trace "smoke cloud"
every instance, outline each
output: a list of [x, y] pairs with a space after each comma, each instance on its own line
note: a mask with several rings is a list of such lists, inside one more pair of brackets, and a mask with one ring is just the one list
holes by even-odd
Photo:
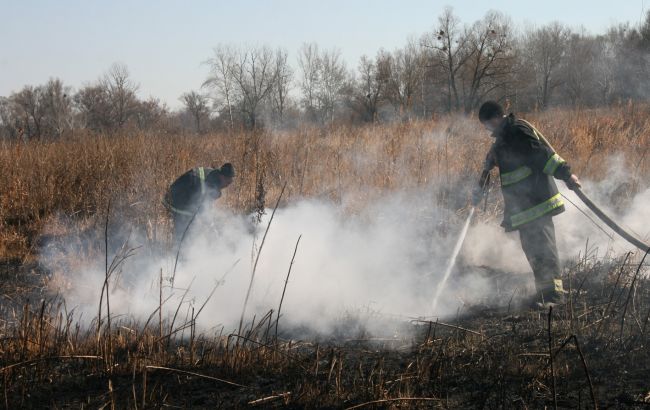
[[[323, 334], [334, 331], [346, 317], [371, 314], [376, 317], [407, 318], [452, 316], [471, 305], [486, 303], [507, 304], [514, 287], [532, 288], [532, 275], [520, 247], [517, 233], [505, 233], [495, 220], [477, 222], [472, 225], [462, 251], [457, 270], [443, 292], [436, 311], [432, 312], [432, 300], [466, 213], [450, 211], [434, 204], [432, 191], [424, 190], [389, 194], [352, 215], [330, 201], [301, 200], [277, 210], [261, 252], [245, 319], [259, 318], [272, 309], [277, 311], [296, 241], [301, 237], [282, 307], [281, 328], [305, 329]], [[163, 281], [163, 317], [171, 318], [180, 304], [179, 317], [184, 318], [193, 307], [196, 313], [209, 298], [196, 323], [205, 331], [229, 332], [237, 329], [256, 254], [271, 214], [269, 209], [258, 224], [252, 217], [232, 214], [216, 206], [208, 206], [193, 223], [193, 232], [182, 244], [181, 255], [174, 275], [175, 250], [160, 252], [147, 248], [147, 241], [132, 228], [112, 229], [113, 233], [133, 254], [121, 262], [110, 280], [111, 316], [145, 322], [160, 304], [160, 277]], [[55, 272], [51, 284], [65, 299], [68, 310], [74, 309], [86, 324], [96, 317], [105, 273], [104, 259], [100, 257], [78, 262], [81, 241], [71, 241], [66, 245], [47, 248], [41, 256], [41, 264]], [[567, 211], [555, 219], [560, 254], [563, 259], [574, 258], [584, 250], [586, 241], [605, 252], [619, 254], [632, 248], [618, 239], [612, 240], [568, 203]], [[646, 205], [650, 199], [650, 189], [637, 193], [625, 208], [616, 209], [603, 200], [616, 184], [610, 180], [597, 184], [586, 182], [584, 190], [625, 226], [644, 239], [650, 234], [646, 222], [650, 216]], [[561, 186], [565, 195], [578, 205], [579, 200]], [[514, 282], [513, 286], [503, 287], [504, 280]]]

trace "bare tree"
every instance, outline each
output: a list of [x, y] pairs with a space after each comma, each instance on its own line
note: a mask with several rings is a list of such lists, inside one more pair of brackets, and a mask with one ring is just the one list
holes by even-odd
[[24, 131], [27, 138], [41, 138], [42, 136], [44, 119], [46, 115], [46, 109], [43, 96], [43, 87], [39, 86], [35, 87], [31, 86], [25, 86], [22, 90], [12, 95], [11, 100], [15, 106], [17, 111], [15, 116], [21, 123], [21, 127]]
[[100, 85], [88, 85], [78, 90], [74, 97], [74, 101], [81, 116], [83, 127], [96, 131], [103, 131], [110, 130], [113, 125], [111, 113], [111, 105], [105, 89]]
[[275, 72], [276, 70], [275, 83], [271, 91], [273, 110], [276, 113], [279, 124], [282, 125], [284, 120], [284, 114], [293, 77], [293, 71], [288, 62], [288, 54], [285, 50], [277, 49], [275, 59], [276, 65]]
[[37, 86], [26, 86], [20, 91], [11, 95], [5, 102], [3, 122], [13, 122], [12, 128], [23, 133], [28, 138], [35, 138], [42, 139], [48, 137], [59, 137], [63, 132], [72, 128], [72, 103], [68, 95], [70, 91], [70, 87], [65, 87], [59, 79], [50, 79], [46, 84]]
[[594, 61], [595, 51], [593, 39], [583, 33], [575, 33], [570, 38], [568, 43], [567, 52], [563, 67], [565, 79], [563, 90], [565, 95], [573, 106], [583, 105], [589, 103], [589, 96], [593, 93], [594, 75], [593, 67], [590, 64]]
[[357, 99], [363, 109], [363, 114], [366, 121], [375, 122], [378, 118], [378, 113], [380, 104], [384, 95], [391, 76], [392, 56], [387, 52], [380, 50], [375, 60], [371, 60], [365, 55], [361, 57], [358, 68], [360, 76], [358, 87]]
[[43, 88], [43, 95], [42, 95], [45, 112], [45, 126], [51, 136], [58, 137], [62, 135], [65, 131], [72, 129], [73, 125], [72, 110], [72, 100], [70, 96], [71, 91], [70, 87], [65, 87], [60, 79], [50, 79]]
[[143, 130], [161, 129], [165, 125], [165, 120], [169, 114], [168, 110], [165, 104], [160, 102], [157, 98], [152, 97], [145, 101], [138, 101], [135, 117], [136, 118], [138, 127]]
[[609, 104], [616, 87], [616, 68], [618, 64], [618, 48], [622, 46], [615, 35], [599, 36], [594, 39], [595, 55], [595, 60], [593, 63], [594, 75], [594, 79], [598, 92], [598, 97], [599, 103], [604, 105]]
[[342, 92], [346, 84], [347, 79], [347, 71], [345, 63], [341, 58], [341, 52], [337, 49], [333, 49], [328, 51], [323, 51], [319, 59], [319, 78], [317, 94], [318, 105], [322, 121], [332, 123], [334, 120], [334, 114], [337, 104], [342, 101], [343, 94]]
[[496, 90], [506, 88], [507, 84], [511, 80], [514, 62], [514, 54], [511, 42], [513, 37], [509, 20], [503, 15], [497, 12], [488, 12], [484, 18], [473, 25], [467, 40], [469, 57], [461, 71], [462, 76], [464, 112], [468, 113], [477, 107], [480, 102]]
[[460, 20], [454, 15], [452, 7], [447, 7], [438, 19], [438, 31], [424, 36], [421, 44], [432, 52], [429, 54], [430, 66], [443, 74], [446, 87], [447, 105], [448, 110], [459, 110], [461, 107], [461, 97], [458, 82], [459, 73], [472, 55], [468, 47], [469, 35], [466, 28], [460, 26]]
[[559, 72], [565, 54], [570, 31], [565, 26], [558, 22], [554, 22], [545, 26], [528, 32], [523, 43], [523, 55], [533, 72], [535, 78], [537, 103], [540, 108], [547, 108], [549, 104], [549, 100], [554, 89], [558, 87], [562, 82]]
[[404, 48], [396, 50], [393, 55], [391, 69], [386, 91], [387, 97], [393, 106], [401, 115], [406, 115], [409, 119], [413, 111], [414, 100], [416, 95], [421, 86], [422, 81], [424, 81], [424, 63], [422, 55], [419, 51], [417, 46], [413, 41], [409, 41]]
[[320, 64], [321, 64], [318, 45], [314, 43], [304, 43], [298, 53], [298, 63], [301, 73], [299, 83], [302, 94], [302, 104], [309, 119], [314, 120], [317, 118], [317, 96], [319, 84], [319, 78], [321, 69]]
[[639, 44], [640, 48], [646, 52], [650, 52], [650, 10], [647, 9], [645, 19], [640, 25], [639, 30], [640, 40]]
[[20, 129], [21, 127], [20, 120], [17, 115], [14, 103], [10, 98], [4, 97], [0, 97], [0, 136], [3, 138], [12, 139], [17, 138], [20, 134]]
[[195, 91], [191, 91], [184, 94], [180, 98], [184, 105], [186, 109], [191, 115], [194, 120], [197, 134], [201, 132], [201, 120], [206, 119], [209, 115], [210, 111], [207, 97], [204, 96]]
[[276, 81], [277, 74], [275, 61], [273, 52], [268, 46], [259, 47], [246, 49], [239, 52], [233, 67], [232, 73], [234, 81], [241, 96], [240, 106], [242, 111], [245, 115], [249, 126], [254, 129], [258, 127], [258, 121], [260, 112], [261, 104], [269, 94]]
[[125, 125], [131, 116], [135, 114], [137, 106], [137, 100], [136, 93], [139, 86], [131, 80], [127, 66], [115, 62], [99, 82], [100, 86], [104, 89], [110, 106], [112, 123], [112, 128], [120, 128]]
[[213, 57], [205, 62], [210, 66], [210, 74], [203, 84], [203, 86], [208, 87], [215, 92], [215, 108], [219, 109], [222, 104], [224, 104], [229, 116], [229, 122], [231, 130], [234, 128], [233, 107], [234, 101], [238, 98], [235, 94], [235, 84], [233, 76], [233, 72], [235, 65], [236, 52], [232, 47], [221, 45], [213, 48]]
[[311, 43], [302, 45], [298, 55], [298, 65], [300, 69], [300, 75], [299, 84], [302, 94], [301, 102], [307, 116], [311, 120], [319, 120], [324, 123], [333, 123], [336, 107], [343, 102], [345, 91], [349, 89], [350, 82], [345, 62], [341, 59], [341, 53], [339, 49], [320, 50], [316, 44]]

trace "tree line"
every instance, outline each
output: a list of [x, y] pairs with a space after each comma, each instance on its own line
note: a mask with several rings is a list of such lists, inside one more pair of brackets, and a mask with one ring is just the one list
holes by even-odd
[[603, 34], [594, 34], [556, 22], [517, 30], [508, 16], [493, 10], [471, 24], [462, 23], [451, 8], [446, 8], [437, 19], [432, 31], [408, 40], [404, 46], [393, 51], [379, 50], [374, 57], [362, 56], [355, 68], [347, 65], [338, 49], [323, 49], [313, 43], [303, 44], [292, 60], [285, 49], [266, 46], [245, 46], [217, 45], [204, 63], [208, 73], [200, 89], [189, 91], [180, 96], [184, 108], [172, 111], [155, 98], [144, 100], [137, 98], [138, 86], [123, 64], [115, 64], [96, 82], [75, 91], [55, 78], [40, 86], [26, 86], [7, 97], [0, 97], [0, 137], [32, 139], [54, 138], [76, 130], [103, 132], [138, 129], [171, 132], [204, 132], [220, 129], [290, 128], [306, 123], [320, 124], [407, 121], [452, 112], [469, 114], [488, 98], [508, 103], [516, 111], [542, 110], [552, 107], [597, 107], [628, 101], [647, 101], [650, 93], [650, 11], [642, 23], [634, 26], [628, 23], [612, 26]]

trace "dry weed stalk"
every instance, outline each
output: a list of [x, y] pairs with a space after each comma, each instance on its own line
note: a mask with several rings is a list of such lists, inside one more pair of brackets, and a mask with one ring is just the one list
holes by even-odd
[[286, 188], [286, 183], [285, 183], [279, 195], [270, 217], [261, 242], [260, 246], [257, 251], [251, 273], [251, 277], [244, 301], [242, 312], [239, 324], [238, 333], [242, 334], [241, 333], [243, 323], [248, 302], [253, 285], [256, 271], [260, 256], [268, 233], [272, 223], [274, 217], [283, 195]]

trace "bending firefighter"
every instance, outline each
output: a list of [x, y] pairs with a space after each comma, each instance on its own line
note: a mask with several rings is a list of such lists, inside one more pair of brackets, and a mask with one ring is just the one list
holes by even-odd
[[229, 163], [225, 163], [219, 168], [200, 167], [189, 170], [174, 181], [171, 185], [163, 202], [165, 206], [172, 214], [174, 226], [174, 240], [177, 244], [183, 237], [194, 217], [199, 211], [204, 203], [213, 201], [221, 197], [221, 190], [229, 186], [232, 182], [235, 175], [233, 166]]
[[492, 100], [481, 105], [479, 112], [479, 120], [496, 140], [487, 155], [478, 188], [474, 191], [473, 200], [475, 205], [481, 200], [490, 170], [496, 166], [499, 170], [502, 190], [505, 206], [503, 226], [507, 231], [518, 230], [522, 248], [534, 274], [537, 295], [533, 302], [544, 305], [562, 303], [564, 291], [552, 217], [564, 212], [564, 205], [553, 178], [562, 179], [570, 189], [579, 188], [580, 183], [576, 175], [572, 174], [570, 166], [546, 144], [543, 136], [537, 129], [525, 120], [517, 118], [512, 114], [506, 116], [501, 106]]

